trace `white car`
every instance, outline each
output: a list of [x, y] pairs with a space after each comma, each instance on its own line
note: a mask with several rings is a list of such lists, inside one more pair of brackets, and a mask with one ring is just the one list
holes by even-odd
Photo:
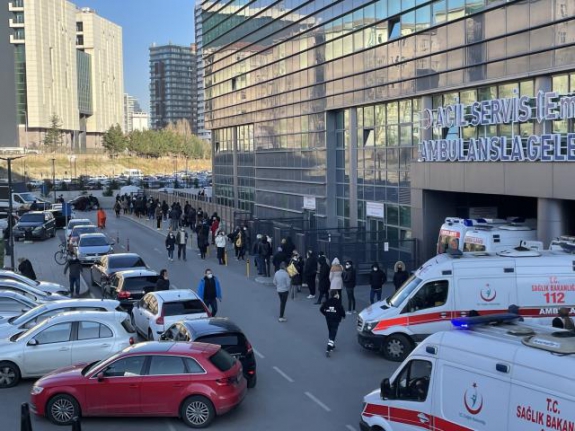
[[100, 360], [134, 343], [135, 332], [126, 313], [119, 313], [74, 311], [60, 314], [45, 320], [27, 331], [23, 331], [8, 338], [0, 341], [0, 388], [12, 387], [18, 384], [21, 379], [42, 376], [56, 369], [79, 363], [88, 363]]
[[7, 338], [17, 333], [31, 328], [45, 320], [55, 315], [71, 311], [81, 311], [118, 312], [122, 312], [119, 308], [119, 301], [112, 300], [92, 299], [71, 299], [69, 300], [55, 301], [41, 305], [39, 305], [24, 313], [13, 317], [0, 319], [0, 338]]
[[4, 290], [0, 290], [0, 321], [5, 320], [13, 316], [18, 316], [37, 306], [37, 304], [31, 299], [14, 291]]
[[42, 303], [59, 300], [69, 299], [69, 298], [60, 294], [42, 291], [36, 288], [20, 282], [15, 280], [5, 279], [0, 279], [0, 290], [6, 290], [15, 292], [27, 297], [28, 298], [37, 303]]
[[139, 301], [134, 304], [132, 311], [132, 318], [136, 330], [149, 340], [159, 340], [159, 336], [172, 324], [183, 319], [193, 319], [210, 317], [209, 311], [204, 303], [194, 291], [187, 289], [180, 290], [170, 290], [151, 292], [147, 294]]
[[62, 295], [69, 295], [69, 290], [60, 284], [50, 282], [33, 280], [21, 274], [12, 271], [0, 269], [0, 279], [7, 279], [14, 280], [18, 282], [22, 283], [35, 288], [44, 292], [55, 293]]
[[73, 228], [77, 226], [84, 225], [92, 225], [93, 223], [91, 220], [87, 219], [71, 219], [68, 223], [67, 228], [66, 226], [65, 238], [67, 239], [69, 238]]

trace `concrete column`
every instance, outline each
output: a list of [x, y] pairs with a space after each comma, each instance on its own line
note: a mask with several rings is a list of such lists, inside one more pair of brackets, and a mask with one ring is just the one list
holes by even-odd
[[359, 145], [363, 146], [363, 142], [358, 142], [357, 108], [354, 107], [350, 109], [350, 144], [347, 150], [349, 155], [350, 164], [349, 168], [350, 182], [349, 186], [350, 190], [349, 195], [350, 219], [350, 227], [357, 227], [358, 223], [358, 219], [357, 214], [358, 210], [357, 191], [357, 152]]
[[336, 112], [334, 111], [327, 111], [326, 114], [326, 195], [327, 199], [326, 204], [326, 225], [329, 227], [337, 226], [337, 211], [336, 188]]
[[567, 214], [565, 212], [564, 202], [558, 199], [538, 198], [537, 219], [537, 227], [539, 240], [543, 241], [544, 247], [548, 246], [550, 241], [561, 235], [568, 234]]

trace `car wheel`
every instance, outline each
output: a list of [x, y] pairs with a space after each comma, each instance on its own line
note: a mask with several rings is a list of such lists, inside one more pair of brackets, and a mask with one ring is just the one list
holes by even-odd
[[254, 374], [247, 380], [247, 387], [251, 389], [255, 387], [257, 383], [257, 376], [258, 375]]
[[65, 394], [58, 394], [50, 399], [47, 404], [45, 413], [47, 418], [53, 423], [57, 425], [71, 425], [75, 417], [80, 417], [80, 409], [77, 400], [72, 396]]
[[413, 349], [413, 344], [409, 338], [402, 334], [394, 334], [387, 337], [383, 345], [383, 354], [386, 359], [391, 361], [398, 362], [402, 362], [409, 354]]
[[210, 400], [202, 396], [193, 396], [186, 399], [182, 405], [180, 414], [182, 419], [186, 425], [192, 428], [204, 428], [210, 425], [210, 423], [215, 419], [215, 410]]
[[20, 379], [20, 371], [18, 367], [14, 363], [6, 361], [2, 361], [0, 364], [0, 388], [9, 388], [17, 385]]

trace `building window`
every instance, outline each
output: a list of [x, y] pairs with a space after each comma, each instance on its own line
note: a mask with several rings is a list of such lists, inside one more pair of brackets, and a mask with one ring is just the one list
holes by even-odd
[[76, 31], [78, 32], [82, 32], [84, 31], [83, 26], [83, 22], [76, 22]]
[[76, 38], [76, 45], [79, 46], [83, 46], [84, 44], [84, 36], [82, 35], [77, 35]]

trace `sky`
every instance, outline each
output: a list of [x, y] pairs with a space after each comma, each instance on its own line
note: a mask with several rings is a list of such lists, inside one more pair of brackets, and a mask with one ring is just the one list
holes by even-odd
[[125, 92], [136, 97], [144, 111], [149, 112], [149, 48], [153, 42], [159, 45], [170, 43], [181, 45], [188, 45], [195, 41], [194, 30], [194, 0], [71, 0], [79, 7], [89, 7], [96, 10], [97, 14], [123, 27], [124, 82]]

